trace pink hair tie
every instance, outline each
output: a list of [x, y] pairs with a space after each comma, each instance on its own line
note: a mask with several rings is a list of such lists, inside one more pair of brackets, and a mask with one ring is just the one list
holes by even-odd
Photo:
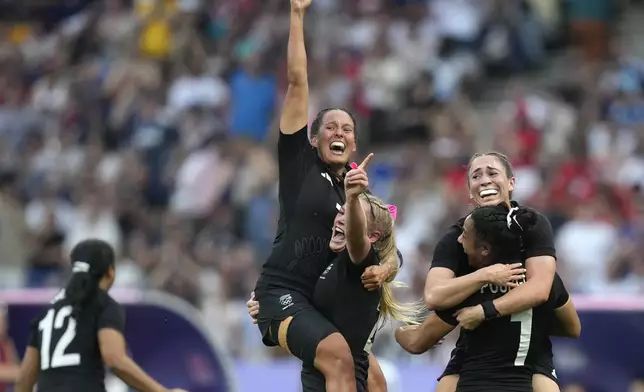
[[393, 220], [395, 221], [397, 217], [397, 208], [395, 205], [389, 204], [388, 206], [387, 204], [387, 209], [388, 209], [391, 215]]
[[353, 162], [349, 165], [350, 167], [350, 168], [354, 170], [358, 169], [358, 165], [354, 162]]

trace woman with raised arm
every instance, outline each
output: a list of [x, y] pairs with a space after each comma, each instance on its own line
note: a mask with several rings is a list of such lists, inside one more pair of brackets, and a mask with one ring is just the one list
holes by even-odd
[[[280, 132], [278, 145], [280, 219], [273, 249], [263, 268], [255, 289], [256, 298], [260, 305], [258, 324], [265, 344], [269, 346], [279, 345], [287, 349], [307, 365], [314, 366], [325, 375], [327, 390], [337, 392], [356, 391], [356, 381], [353, 370], [353, 360], [348, 343], [332, 324], [316, 310], [311, 303], [316, 282], [334, 257], [328, 246], [335, 216], [345, 203], [344, 178], [350, 156], [356, 149], [355, 120], [352, 114], [342, 109], [326, 109], [320, 112], [312, 123], [310, 142], [307, 130], [309, 89], [307, 77], [307, 63], [303, 29], [305, 12], [312, 0], [291, 0], [290, 25], [287, 59], [287, 73], [288, 87], [280, 120]], [[393, 264], [388, 272], [394, 273], [398, 266]]]

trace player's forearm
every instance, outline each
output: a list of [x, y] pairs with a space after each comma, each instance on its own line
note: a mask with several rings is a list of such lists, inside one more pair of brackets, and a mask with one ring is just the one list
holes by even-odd
[[287, 51], [287, 79], [289, 84], [294, 85], [305, 85], [308, 83], [307, 66], [307, 57], [304, 38], [304, 12], [299, 12], [291, 11], [290, 16], [290, 27]]
[[346, 221], [346, 233], [347, 249], [353, 263], [360, 263], [368, 253], [366, 234], [366, 218], [358, 197], [348, 197], [346, 203], [345, 217]]
[[110, 367], [114, 374], [131, 387], [142, 392], [167, 392], [167, 389], [153, 379], [131, 359], [129, 357], [125, 356], [111, 364]]
[[426, 288], [424, 297], [427, 308], [431, 310], [437, 310], [446, 309], [457, 305], [461, 303], [481, 288], [487, 281], [481, 269], [470, 274], [455, 278], [443, 280], [432, 287]]
[[395, 330], [395, 338], [399, 345], [408, 352], [412, 354], [421, 354], [425, 351], [423, 351], [419, 341], [419, 333], [420, 325], [414, 325], [412, 326], [406, 326], [400, 327]]
[[[37, 374], [33, 374], [19, 373], [14, 385], [14, 392], [33, 392], [37, 379]], [[26, 372], [29, 373], [31, 372]]]
[[511, 290], [506, 294], [498, 298], [493, 301], [495, 307], [500, 316], [504, 316], [514, 314], [540, 305], [546, 301], [548, 297], [541, 294], [542, 290], [540, 283], [536, 279], [526, 280], [526, 282]]

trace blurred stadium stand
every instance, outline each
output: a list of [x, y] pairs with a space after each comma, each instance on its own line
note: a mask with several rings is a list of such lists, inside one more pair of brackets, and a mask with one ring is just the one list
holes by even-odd
[[[213, 343], [236, 361], [235, 373], [245, 375], [288, 368], [280, 351], [264, 349], [244, 305], [272, 243], [277, 218], [275, 144], [277, 133], [276, 120], [283, 94], [288, 0], [186, 0], [20, 1], [0, 0], [0, 246], [0, 289], [47, 288], [59, 286], [68, 276], [66, 253], [75, 243], [91, 235], [111, 242], [119, 254], [117, 286], [128, 289], [165, 291], [197, 307]], [[311, 116], [328, 105], [350, 107], [359, 116], [360, 154], [377, 153], [370, 176], [375, 193], [399, 206], [397, 240], [407, 262], [399, 277], [411, 287], [398, 293], [409, 300], [419, 298], [436, 236], [468, 209], [464, 167], [473, 151], [492, 148], [507, 153], [516, 167], [517, 187], [515, 198], [547, 213], [557, 233], [558, 270], [571, 291], [595, 300], [612, 299], [632, 307], [633, 322], [611, 323], [609, 313], [587, 316], [596, 329], [590, 336], [612, 335], [639, 324], [625, 335], [641, 346], [643, 329], [639, 304], [644, 293], [644, 59], [644, 8], [641, 1], [583, 0], [314, 0], [307, 27], [311, 91]], [[423, 357], [410, 357], [397, 348], [387, 327], [380, 334], [374, 350], [400, 372], [399, 382], [414, 378], [406, 369], [440, 368], [448, 359], [449, 342]], [[622, 392], [594, 381], [595, 370], [578, 375], [570, 370], [570, 391]], [[557, 351], [559, 363], [598, 358], [596, 349]], [[644, 376], [644, 368], [615, 374], [616, 363], [605, 365], [606, 373], [628, 381]], [[432, 370], [420, 377], [431, 386]], [[629, 391], [643, 391], [644, 387], [635, 381]]]

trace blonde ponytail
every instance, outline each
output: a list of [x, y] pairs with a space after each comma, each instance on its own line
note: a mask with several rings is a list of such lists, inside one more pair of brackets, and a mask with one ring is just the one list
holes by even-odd
[[392, 287], [407, 287], [403, 283], [396, 281], [386, 283], [382, 286], [380, 303], [381, 319], [386, 320], [391, 319], [410, 325], [420, 325], [423, 320], [422, 316], [426, 309], [423, 301], [420, 300], [412, 303], [401, 303], [396, 300], [393, 293]]
[[380, 303], [381, 319], [385, 320], [389, 318], [406, 324], [417, 325], [422, 323], [422, 315], [426, 309], [424, 304], [421, 300], [411, 303], [401, 303], [397, 301], [393, 293], [392, 287], [407, 287], [403, 282], [394, 281], [399, 269], [397, 247], [396, 247], [394, 231], [394, 221], [385, 203], [381, 200], [371, 195], [362, 194], [371, 207], [371, 214], [368, 226], [372, 229], [381, 233], [380, 237], [373, 245], [380, 259], [380, 265], [387, 265], [393, 268], [386, 282], [381, 288], [381, 296]]

